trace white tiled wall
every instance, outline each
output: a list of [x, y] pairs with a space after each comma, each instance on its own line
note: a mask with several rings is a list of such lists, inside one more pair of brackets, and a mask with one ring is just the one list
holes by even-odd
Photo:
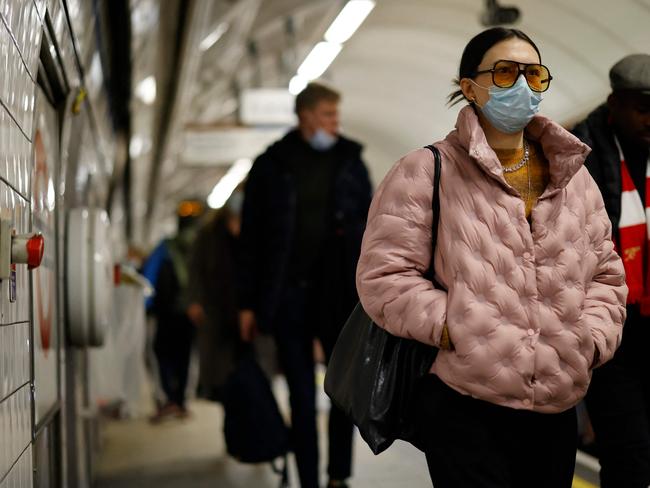
[[[25, 135], [31, 139], [35, 98], [34, 83], [28, 71], [16, 44], [19, 40], [8, 29], [12, 18], [18, 17], [17, 10], [23, 10], [18, 5], [23, 3], [15, 1], [5, 3], [2, 15], [2, 26], [0, 26], [0, 66], [3, 72], [3, 81], [0, 85], [0, 99]], [[30, 13], [34, 3], [27, 2]], [[5, 15], [10, 16], [9, 21]]]
[[2, 326], [0, 326], [0, 402], [30, 381], [29, 343], [30, 337], [29, 323], [24, 323]]
[[[31, 220], [29, 205], [33, 154], [31, 140], [33, 133], [36, 79], [42, 30], [41, 25], [46, 0], [0, 0], [0, 211], [4, 217], [11, 218], [17, 233], [29, 233]], [[16, 302], [10, 302], [10, 279], [0, 282], [0, 488], [29, 488], [33, 487], [32, 436], [32, 412], [30, 334], [30, 295], [28, 272], [25, 266], [18, 266], [16, 272]]]
[[[29, 273], [25, 266], [16, 266], [16, 302], [9, 302], [10, 290], [10, 280], [2, 280], [0, 283], [0, 324], [7, 324], [30, 321], [30, 315], [29, 309], [30, 303]], [[0, 180], [0, 208], [4, 212], [10, 212], [14, 227], [18, 233], [27, 233], [30, 229], [30, 215], [28, 202], [21, 196]]]
[[[9, 471], [26, 449], [30, 447], [32, 426], [31, 417], [30, 386], [26, 385], [11, 396], [0, 403], [0, 430], [3, 434], [0, 437], [0, 479], [6, 476]], [[10, 485], [13, 488], [16, 486], [25, 487], [29, 485]]]
[[41, 31], [40, 27], [41, 23], [39, 13], [34, 2], [27, 0], [16, 0], [10, 1], [4, 0], [2, 4], [1, 14], [5, 24], [13, 35], [16, 44], [23, 60], [32, 78], [36, 80], [39, 52]]
[[27, 199], [30, 195], [31, 141], [33, 129], [33, 116], [35, 101], [35, 79], [38, 65], [40, 41], [42, 33], [40, 16], [35, 3], [28, 0], [0, 0], [0, 70], [3, 76], [0, 85], [0, 167], [0, 177]]
[[7, 476], [0, 484], [0, 488], [31, 488], [33, 485], [33, 472], [32, 449], [30, 446], [22, 455], [7, 475]]
[[4, 108], [0, 106], [0, 177], [27, 199], [30, 197], [30, 188], [32, 149], [32, 143], [27, 139], [11, 116]]
[[[47, 10], [53, 26], [55, 39], [67, 79], [72, 88], [79, 86], [80, 80], [76, 62], [73, 41], [62, 0], [0, 0], [0, 212], [12, 220], [13, 226], [19, 234], [31, 231], [30, 199], [33, 157], [32, 140], [34, 128], [35, 89], [44, 15]], [[16, 280], [16, 302], [9, 301], [10, 282], [4, 279], [0, 284], [0, 488], [29, 488], [33, 486], [32, 422], [33, 401], [31, 388], [30, 299], [29, 275], [25, 266], [18, 266]], [[97, 125], [100, 139], [111, 139], [106, 93], [99, 89], [91, 99], [91, 105], [97, 105]], [[88, 23], [78, 37], [82, 42], [84, 57], [82, 64], [90, 60], [95, 51], [93, 34], [94, 24]], [[86, 19], [92, 12], [90, 0], [72, 0], [68, 7], [75, 7]], [[83, 65], [90, 72], [89, 66]]]

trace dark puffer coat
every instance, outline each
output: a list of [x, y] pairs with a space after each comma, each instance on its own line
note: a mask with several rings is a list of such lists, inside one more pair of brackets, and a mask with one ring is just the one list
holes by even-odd
[[[280, 301], [288, 285], [289, 260], [292, 255], [296, 217], [296, 187], [289, 163], [298, 151], [303, 151], [305, 142], [297, 130], [293, 130], [266, 150], [254, 163], [246, 185], [240, 242], [239, 293], [239, 305], [241, 309], [252, 309], [256, 312], [259, 328], [270, 331]], [[333, 184], [332, 206], [327, 224], [323, 258], [318, 267], [318, 294], [327, 322], [337, 322], [334, 328], [342, 326], [340, 322], [352, 309], [357, 299], [355, 284], [355, 272], [371, 196], [371, 186], [366, 168], [361, 158], [362, 145], [340, 136], [334, 148], [337, 163]]]

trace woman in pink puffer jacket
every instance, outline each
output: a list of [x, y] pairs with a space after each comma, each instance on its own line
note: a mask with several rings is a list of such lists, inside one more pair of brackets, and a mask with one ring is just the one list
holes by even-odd
[[627, 291], [622, 263], [613, 247], [609, 220], [598, 188], [582, 164], [590, 149], [552, 120], [536, 115], [542, 92], [548, 89], [552, 78], [532, 40], [516, 29], [492, 28], [474, 37], [464, 50], [459, 72], [460, 89], [449, 98], [470, 102], [459, 114], [456, 129], [436, 145], [442, 156], [439, 230], [434, 260], [436, 279], [445, 289], [437, 289], [423, 276], [431, 262], [433, 156], [427, 148], [413, 151], [397, 162], [380, 185], [371, 206], [357, 273], [357, 286], [362, 304], [374, 321], [395, 335], [411, 338], [441, 348], [431, 372], [421, 383], [414, 403], [417, 424], [426, 447], [427, 462], [435, 488], [520, 487], [571, 488], [576, 448], [576, 419], [574, 406], [585, 396], [593, 369], [609, 360], [620, 343]]

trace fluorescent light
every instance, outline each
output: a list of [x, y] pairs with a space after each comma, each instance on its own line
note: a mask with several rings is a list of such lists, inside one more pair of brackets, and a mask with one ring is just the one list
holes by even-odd
[[300, 93], [308, 84], [308, 80], [305, 79], [298, 75], [296, 75], [290, 80], [289, 85], [289, 91], [292, 95], [296, 95]]
[[200, 42], [199, 46], [199, 50], [203, 52], [207, 51], [211, 47], [226, 33], [229, 28], [229, 24], [225, 22], [222, 22]]
[[129, 148], [129, 154], [132, 159], [138, 157], [142, 152], [144, 145], [143, 139], [139, 136], [133, 136], [130, 141]]
[[132, 159], [134, 159], [149, 151], [151, 146], [151, 142], [148, 137], [143, 137], [139, 135], [134, 135], [131, 139], [129, 145], [129, 154]]
[[298, 69], [298, 75], [302, 78], [308, 80], [312, 80], [317, 78], [322, 75], [340, 52], [342, 47], [340, 44], [325, 42], [318, 42]]
[[375, 6], [375, 1], [371, 0], [350, 0], [344, 7], [326, 32], [325, 35], [325, 41], [342, 44], [351, 37]]
[[227, 172], [214, 187], [207, 199], [208, 204], [211, 208], [216, 209], [223, 207], [223, 206], [236, 188], [247, 176], [252, 166], [252, 160], [244, 158], [236, 161]]
[[56, 206], [56, 193], [54, 188], [53, 181], [52, 179], [48, 179], [47, 199], [47, 209], [50, 211], [54, 211]]
[[155, 101], [156, 95], [156, 81], [154, 76], [148, 76], [139, 83], [136, 88], [135, 92], [138, 97], [146, 104], [151, 104]]

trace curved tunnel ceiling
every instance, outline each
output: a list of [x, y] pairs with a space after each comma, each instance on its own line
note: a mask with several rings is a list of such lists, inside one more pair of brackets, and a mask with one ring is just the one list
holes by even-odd
[[[379, 180], [397, 158], [412, 149], [444, 137], [453, 127], [460, 105], [450, 108], [445, 105], [446, 97], [453, 89], [451, 81], [456, 75], [463, 48], [469, 39], [484, 28], [478, 21], [484, 2], [473, 0], [445, 1], [410, 0], [389, 1], [379, 2], [364, 24], [347, 44], [329, 70], [330, 80], [344, 93], [343, 120], [345, 131], [366, 144], [366, 156], [375, 180]], [[570, 2], [558, 0], [511, 0], [503, 3], [517, 6], [522, 12], [521, 21], [515, 26], [531, 36], [538, 46], [554, 77], [551, 87], [544, 95], [542, 113], [568, 126], [604, 101], [609, 92], [608, 70], [619, 58], [634, 52], [650, 52], [650, 1], [574, 0]]]
[[[342, 118], [344, 132], [363, 143], [373, 179], [378, 182], [397, 158], [412, 149], [442, 138], [453, 127], [459, 107], [448, 108], [445, 103], [455, 77], [463, 48], [469, 39], [484, 28], [479, 21], [485, 0], [377, 0], [377, 5], [353, 37], [346, 42], [342, 51], [323, 77], [343, 93]], [[227, 21], [231, 27], [220, 41], [203, 53], [195, 48], [188, 56], [198, 56], [192, 76], [177, 74], [185, 79], [183, 108], [175, 112], [171, 137], [159, 192], [162, 205], [155, 219], [167, 218], [177, 199], [186, 194], [196, 195], [197, 187], [206, 192], [223, 174], [224, 168], [194, 170], [178, 164], [178, 149], [183, 129], [189, 127], [212, 127], [237, 124], [237, 97], [239, 89], [256, 86], [284, 87], [313, 45], [322, 39], [325, 30], [345, 2], [328, 0], [193, 0], [198, 5], [205, 3], [209, 16], [190, 28], [190, 37], [200, 40], [222, 22]], [[542, 113], [563, 124], [570, 125], [606, 99], [608, 92], [608, 71], [612, 64], [625, 55], [635, 52], [650, 52], [650, 0], [502, 0], [502, 5], [514, 5], [522, 11], [521, 20], [515, 25], [534, 39], [554, 77], [551, 89], [543, 95]], [[251, 40], [255, 42], [257, 57], [251, 56]], [[157, 4], [161, 0], [130, 0]]]

